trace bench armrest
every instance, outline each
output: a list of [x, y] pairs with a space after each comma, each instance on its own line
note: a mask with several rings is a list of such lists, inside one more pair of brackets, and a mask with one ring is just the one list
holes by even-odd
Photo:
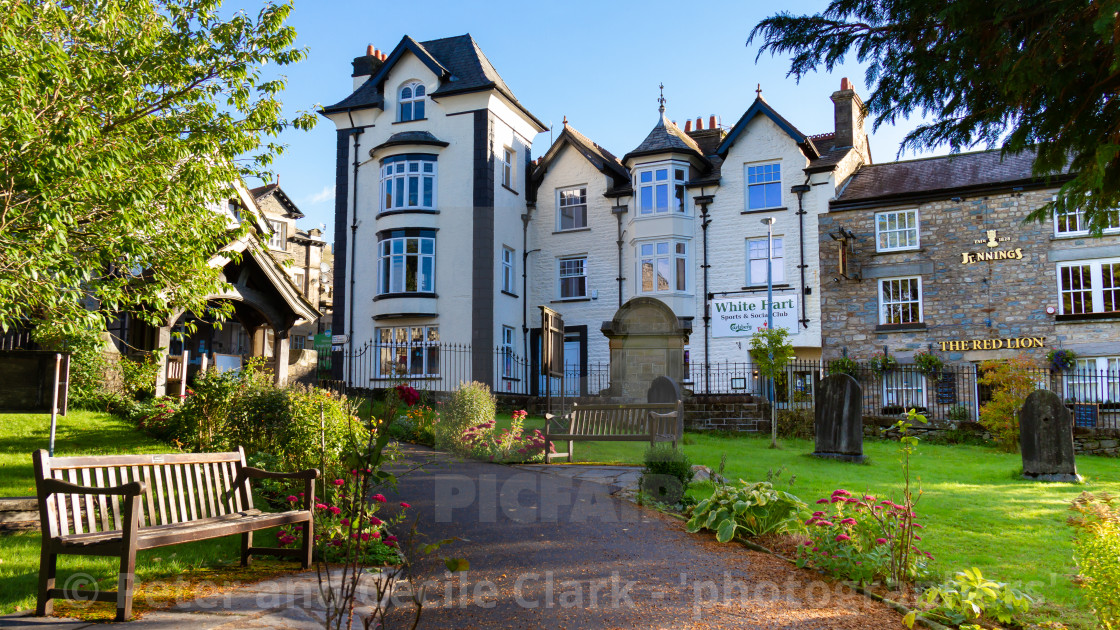
[[314, 502], [314, 482], [320, 475], [320, 471], [316, 469], [310, 469], [289, 473], [279, 473], [251, 467], [245, 466], [239, 469], [235, 478], [231, 484], [230, 489], [222, 494], [221, 498], [223, 502], [230, 500], [234, 493], [243, 488], [246, 480], [251, 479], [301, 479], [305, 481], [304, 504], [304, 509], [310, 510]]
[[72, 494], [105, 495], [137, 496], [145, 493], [147, 489], [146, 482], [136, 481], [112, 487], [104, 488], [79, 485], [56, 479], [44, 479], [39, 482], [38, 489], [41, 495], [46, 496], [52, 494]]

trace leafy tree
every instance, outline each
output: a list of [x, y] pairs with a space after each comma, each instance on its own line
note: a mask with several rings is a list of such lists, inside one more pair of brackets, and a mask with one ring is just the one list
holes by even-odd
[[982, 405], [979, 412], [979, 422], [990, 432], [1001, 448], [1009, 452], [1016, 452], [1019, 447], [1019, 426], [1018, 415], [1027, 397], [1038, 387], [1033, 374], [1039, 368], [1030, 358], [1021, 355], [1004, 360], [992, 360], [981, 362], [980, 369], [982, 373], [978, 383], [991, 388], [991, 400]]
[[[795, 355], [788, 330], [780, 327], [774, 328], [763, 328], [758, 329], [750, 339], [750, 351], [752, 359], [759, 371], [760, 376], [769, 380], [770, 387], [775, 387], [775, 382], [778, 376], [782, 375], [787, 364], [792, 360]], [[771, 400], [771, 424], [772, 440], [771, 447], [777, 447], [777, 418], [775, 400]]]
[[206, 295], [221, 289], [220, 270], [208, 266], [208, 260], [233, 238], [232, 224], [212, 209], [235, 197], [233, 183], [246, 176], [267, 176], [266, 168], [283, 147], [270, 140], [290, 125], [307, 130], [315, 121], [308, 112], [287, 121], [278, 98], [285, 81], [263, 76], [264, 65], [284, 66], [304, 59], [305, 50], [294, 48], [295, 31], [284, 23], [293, 6], [266, 3], [254, 19], [240, 12], [223, 19], [219, 0], [111, 0], [68, 2], [57, 0], [0, 0], [0, 223], [0, 329], [8, 329], [26, 320], [49, 323], [63, 334], [83, 328], [102, 329], [112, 311], [130, 310], [155, 324], [180, 308], [202, 313]]
[[954, 152], [984, 144], [990, 147], [1001, 143], [1005, 155], [1037, 150], [1034, 172], [1041, 177], [1071, 171], [1075, 177], [1063, 185], [1056, 201], [1035, 211], [1029, 218], [1042, 222], [1053, 210], [1083, 208], [1092, 232], [1116, 225], [1120, 194], [1120, 101], [1114, 97], [1120, 88], [1120, 41], [1116, 29], [1120, 0], [957, 0], [832, 0], [822, 13], [803, 17], [781, 12], [758, 23], [747, 41], [762, 40], [759, 54], [792, 54], [790, 73], [800, 80], [805, 74], [822, 67], [829, 72], [849, 54], [867, 65], [866, 81], [873, 89], [865, 105], [867, 113], [876, 114], [875, 128], [915, 114], [931, 115], [933, 122], [919, 126], [905, 137], [900, 151], [948, 145]]

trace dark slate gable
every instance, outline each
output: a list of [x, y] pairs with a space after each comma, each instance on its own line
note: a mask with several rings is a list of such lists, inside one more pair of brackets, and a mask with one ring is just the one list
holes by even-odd
[[[816, 148], [806, 135], [801, 132], [791, 123], [775, 111], [762, 97], [758, 96], [748, 109], [733, 127], [716, 151], [722, 157], [726, 157], [727, 153], [749, 123], [756, 116], [761, 114], [769, 118], [798, 144], [811, 147], [810, 153], [816, 152]], [[810, 158], [816, 156], [810, 154]]]
[[255, 201], [261, 201], [269, 196], [275, 196], [285, 210], [288, 218], [299, 219], [305, 216], [284, 192], [276, 183], [265, 185], [248, 190]]
[[563, 131], [546, 153], [534, 166], [529, 178], [531, 183], [531, 192], [530, 199], [535, 199], [536, 188], [543, 179], [549, 167], [564, 146], [571, 146], [601, 172], [612, 178], [612, 190], [629, 187], [629, 172], [617, 157], [570, 126], [565, 120]]
[[904, 200], [911, 198], [938, 196], [944, 197], [954, 193], [995, 189], [1009, 189], [1020, 186], [1038, 186], [1059, 183], [1069, 177], [1064, 173], [1050, 182], [1032, 175], [1034, 152], [1002, 156], [1000, 149], [862, 166], [848, 181], [839, 195], [830, 205], [835, 208], [863, 205], [873, 201]]
[[417, 42], [406, 35], [381, 66], [378, 72], [347, 98], [322, 110], [324, 114], [353, 109], [372, 107], [384, 108], [383, 85], [385, 79], [405, 52], [411, 52], [424, 62], [440, 80], [440, 86], [428, 95], [434, 98], [442, 96], [495, 89], [509, 100], [543, 130], [548, 128], [527, 110], [517, 99], [469, 33], [464, 35], [421, 42]]

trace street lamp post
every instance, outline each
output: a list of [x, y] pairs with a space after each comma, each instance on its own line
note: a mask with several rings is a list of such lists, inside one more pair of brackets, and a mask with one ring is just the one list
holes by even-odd
[[[773, 229], [774, 217], [766, 217], [760, 221], [768, 227], [767, 283], [767, 328], [773, 330], [773, 304], [772, 259]], [[767, 385], [767, 396], [771, 413], [772, 447], [777, 448], [776, 437], [777, 437], [774, 377], [772, 373], [770, 381]], [[770, 362], [770, 369], [773, 373], [774, 356], [772, 347], [768, 343], [768, 358]]]

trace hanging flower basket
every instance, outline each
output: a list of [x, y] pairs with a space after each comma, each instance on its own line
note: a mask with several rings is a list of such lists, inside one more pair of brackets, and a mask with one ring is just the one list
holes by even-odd
[[1052, 370], [1058, 372], [1074, 368], [1076, 365], [1077, 354], [1071, 350], [1061, 349], [1055, 349], [1049, 351], [1046, 356]]
[[921, 351], [914, 354], [914, 362], [919, 371], [927, 375], [932, 376], [939, 374], [944, 367], [944, 363], [941, 358], [931, 352]]
[[876, 353], [869, 361], [869, 365], [872, 370], [878, 374], [882, 374], [886, 372], [897, 368], [899, 364], [896, 358], [886, 353]]
[[829, 362], [827, 366], [827, 371], [829, 375], [838, 374], [847, 374], [858, 379], [860, 367], [858, 363], [852, 359], [845, 356]]

